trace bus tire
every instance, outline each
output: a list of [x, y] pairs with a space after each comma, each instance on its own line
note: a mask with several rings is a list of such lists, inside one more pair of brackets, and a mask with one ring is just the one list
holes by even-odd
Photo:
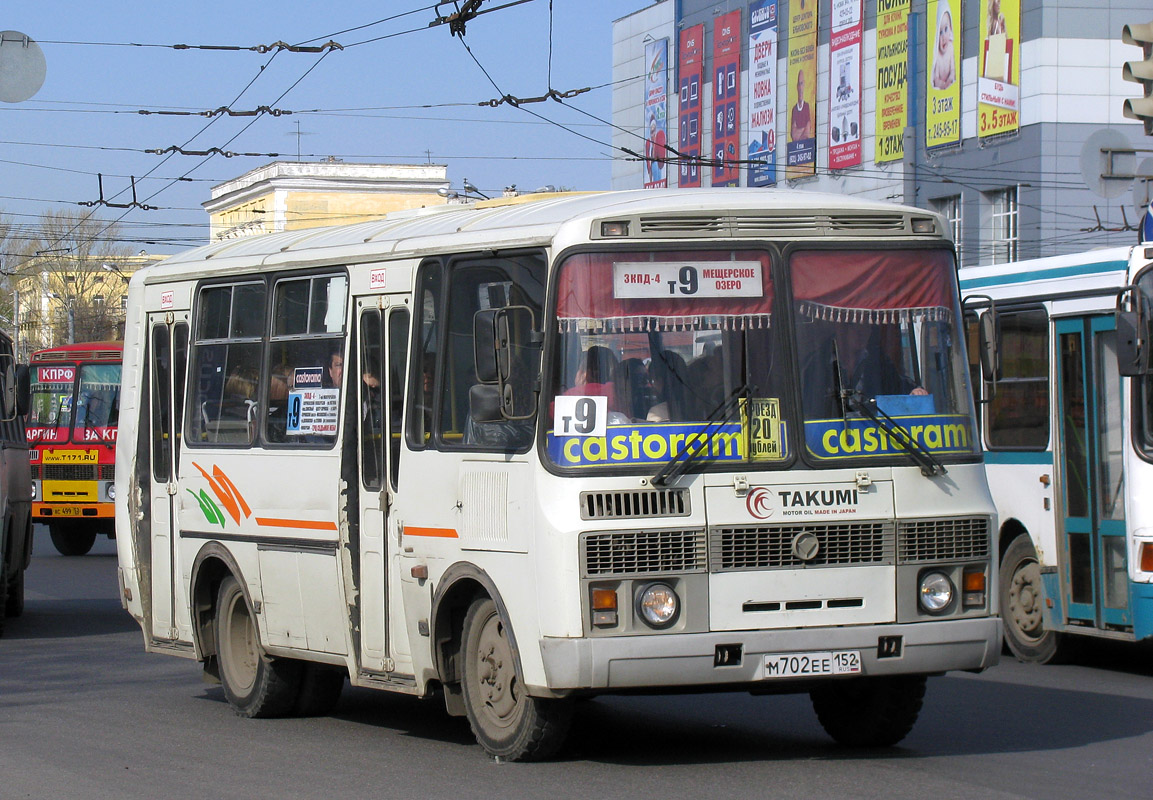
[[490, 755], [507, 761], [533, 761], [546, 759], [554, 755], [563, 744], [571, 724], [572, 704], [569, 699], [549, 699], [532, 697], [525, 691], [516, 667], [514, 655], [503, 621], [492, 599], [482, 598], [474, 602], [468, 610], [463, 627], [463, 665], [462, 688], [466, 715], [476, 739]]
[[269, 657], [262, 649], [250, 607], [241, 585], [231, 575], [223, 579], [218, 592], [215, 620], [215, 631], [221, 683], [228, 702], [239, 716], [250, 718], [263, 718], [283, 716], [293, 711], [300, 689], [303, 664], [295, 660]]
[[812, 704], [822, 727], [839, 744], [852, 747], [888, 747], [896, 744], [905, 738], [917, 720], [924, 698], [926, 677], [921, 674], [877, 677], [862, 677], [843, 680], [830, 680], [810, 691]]
[[96, 538], [96, 532], [90, 528], [79, 527], [61, 522], [49, 522], [49, 529], [50, 537], [54, 546], [61, 555], [68, 556], [79, 556], [87, 554], [93, 546]]
[[336, 706], [342, 694], [346, 673], [341, 669], [314, 663], [304, 663], [300, 684], [300, 690], [294, 706], [295, 715], [304, 717], [328, 715]]
[[1045, 664], [1057, 658], [1061, 634], [1044, 628], [1042, 607], [1044, 599], [1039, 563], [1033, 545], [1026, 533], [1014, 538], [1002, 557], [999, 572], [1000, 603], [1005, 642], [1012, 654], [1021, 661]]
[[24, 590], [25, 582], [25, 569], [21, 567], [16, 570], [14, 577], [10, 578], [4, 596], [4, 607], [3, 616], [15, 618], [23, 615], [25, 604], [25, 594]]

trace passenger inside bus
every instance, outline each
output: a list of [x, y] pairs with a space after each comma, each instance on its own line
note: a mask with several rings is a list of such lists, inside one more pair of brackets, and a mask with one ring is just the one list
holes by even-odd
[[687, 378], [687, 367], [683, 358], [677, 352], [666, 350], [657, 353], [652, 359], [649, 365], [649, 377], [655, 403], [648, 409], [646, 420], [650, 422], [661, 422], [685, 419], [685, 385]]
[[[802, 360], [802, 397], [806, 419], [827, 419], [842, 416], [845, 412], [841, 404], [842, 392], [854, 391], [866, 398], [900, 395], [924, 396], [929, 393], [903, 370], [893, 356], [902, 352], [899, 326], [862, 323], [839, 323], [834, 326], [829, 325], [823, 335], [805, 337], [800, 343], [803, 352], [806, 342], [815, 342]], [[824, 326], [824, 323], [814, 322], [813, 326]]]

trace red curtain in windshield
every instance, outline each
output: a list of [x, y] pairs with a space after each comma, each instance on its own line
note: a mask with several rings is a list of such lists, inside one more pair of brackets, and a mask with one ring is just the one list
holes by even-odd
[[[732, 251], [718, 252], [685, 251], [653, 253], [578, 254], [566, 260], [559, 271], [557, 314], [564, 329], [566, 320], [585, 329], [637, 330], [715, 327], [746, 328], [767, 326], [773, 301], [769, 256], [765, 253]], [[724, 270], [735, 262], [756, 262], [760, 264], [761, 283], [758, 296], [688, 296], [677, 294], [656, 297], [617, 297], [614, 279], [614, 264], [629, 263], [640, 267], [681, 262], [698, 266], [702, 280], [723, 280]], [[653, 283], [653, 295], [668, 290]], [[705, 271], [717, 270], [721, 278], [710, 278]]]
[[939, 318], [950, 316], [953, 305], [953, 264], [951, 254], [944, 250], [870, 251], [827, 250], [796, 253], [791, 259], [790, 266], [795, 300], [805, 316], [843, 321], [880, 322], [906, 317], [913, 313]]

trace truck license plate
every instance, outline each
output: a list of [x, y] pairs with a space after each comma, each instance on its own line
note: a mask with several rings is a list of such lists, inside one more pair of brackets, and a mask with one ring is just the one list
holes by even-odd
[[764, 658], [764, 679], [782, 678], [859, 674], [863, 671], [859, 650], [848, 651], [837, 651], [767, 654]]

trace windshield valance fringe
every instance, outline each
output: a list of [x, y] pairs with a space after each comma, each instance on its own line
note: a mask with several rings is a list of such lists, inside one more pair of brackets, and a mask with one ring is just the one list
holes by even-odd
[[809, 301], [801, 301], [799, 305], [799, 313], [808, 319], [839, 323], [892, 324], [906, 323], [919, 319], [930, 321], [945, 322], [951, 321], [952, 313], [949, 309], [937, 306], [929, 307], [889, 309], [848, 308], [825, 305]]
[[632, 333], [716, 330], [742, 331], [768, 329], [771, 323], [771, 314], [750, 314], [744, 315], [632, 316], [596, 318], [578, 317], [558, 319], [558, 330], [564, 334], [581, 333], [597, 334], [604, 333]]

